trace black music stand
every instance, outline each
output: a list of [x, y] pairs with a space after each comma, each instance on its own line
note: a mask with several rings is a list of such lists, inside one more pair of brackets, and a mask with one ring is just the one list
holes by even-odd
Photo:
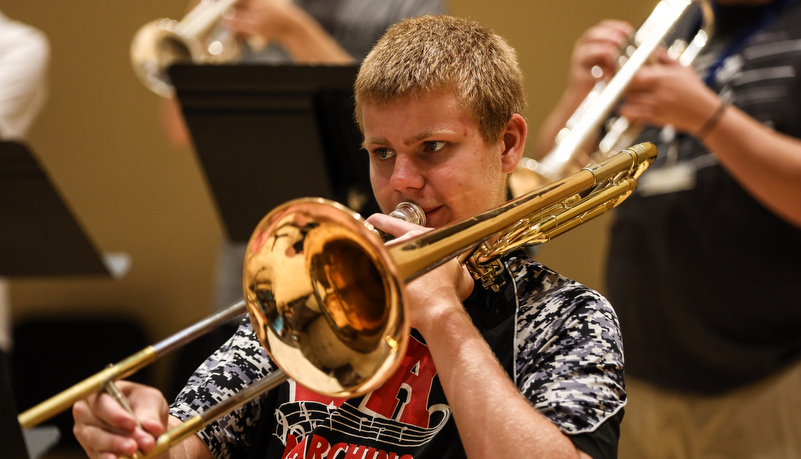
[[194, 143], [195, 149], [229, 238], [236, 242], [247, 242], [259, 221], [274, 207], [293, 198], [312, 196], [333, 199], [361, 213], [373, 213], [376, 208], [370, 187], [368, 157], [361, 149], [362, 138], [353, 117], [353, 86], [358, 66], [232, 65], [205, 65], [175, 64], [168, 70]]
[[4, 140], [0, 145], [0, 276], [9, 277], [71, 275], [117, 275], [109, 267], [81, 227], [37, 160], [24, 144]]
[[29, 429], [23, 433], [17, 419], [16, 405], [5, 359], [0, 354], [0, 430], [3, 440], [3, 450], [2, 457], [6, 459], [23, 459], [38, 458], [57, 443], [60, 436], [58, 429], [53, 426], [40, 426]]

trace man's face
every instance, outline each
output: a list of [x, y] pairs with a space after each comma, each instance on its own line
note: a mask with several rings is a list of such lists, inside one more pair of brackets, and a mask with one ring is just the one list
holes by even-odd
[[364, 146], [369, 155], [372, 187], [379, 205], [384, 213], [392, 211], [398, 203], [409, 200], [419, 204], [426, 212], [427, 226], [437, 228], [502, 204], [506, 198], [505, 174], [511, 171], [501, 162], [505, 143], [501, 140], [489, 146], [481, 135], [477, 124], [458, 103], [456, 97], [449, 92], [436, 92], [410, 97], [384, 104], [368, 103], [363, 104], [362, 119], [365, 139]]

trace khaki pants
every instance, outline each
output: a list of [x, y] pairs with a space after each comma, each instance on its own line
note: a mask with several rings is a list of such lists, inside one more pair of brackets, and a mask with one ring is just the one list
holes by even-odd
[[621, 428], [619, 459], [713, 459], [734, 458], [801, 459], [801, 364], [796, 364], [783, 372], [759, 383], [719, 396], [712, 397], [682, 394], [661, 389], [633, 378], [627, 378], [626, 383], [629, 398]]

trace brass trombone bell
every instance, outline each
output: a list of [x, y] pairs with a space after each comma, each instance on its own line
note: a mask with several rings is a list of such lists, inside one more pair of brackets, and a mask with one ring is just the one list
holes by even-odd
[[360, 395], [377, 388], [394, 370], [402, 357], [408, 337], [408, 325], [402, 305], [402, 282], [381, 240], [368, 228], [358, 214], [337, 203], [321, 199], [311, 198], [291, 201], [270, 212], [256, 228], [248, 246], [244, 261], [243, 284], [248, 310], [257, 336], [276, 362], [288, 375], [313, 391], [333, 397], [344, 397]]

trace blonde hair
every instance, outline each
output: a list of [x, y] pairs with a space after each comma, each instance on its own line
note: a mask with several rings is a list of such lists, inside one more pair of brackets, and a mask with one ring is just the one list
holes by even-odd
[[362, 129], [362, 107], [365, 102], [384, 103], [428, 92], [451, 91], [477, 123], [485, 142], [492, 143], [497, 142], [513, 114], [523, 115], [525, 104], [523, 80], [514, 49], [502, 38], [480, 23], [467, 19], [448, 16], [423, 16], [405, 20], [390, 27], [362, 63], [355, 85], [355, 117]]

